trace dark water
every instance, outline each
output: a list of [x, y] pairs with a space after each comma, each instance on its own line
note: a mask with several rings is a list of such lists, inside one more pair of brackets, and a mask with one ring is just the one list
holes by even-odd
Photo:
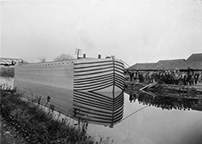
[[138, 95], [135, 91], [135, 96], [131, 95], [125, 94], [124, 111], [124, 116], [123, 121], [116, 125], [112, 129], [102, 126], [90, 125], [89, 132], [93, 135], [98, 136], [100, 135], [106, 138], [109, 137], [107, 142], [111, 143], [113, 138], [113, 143], [117, 143], [124, 144], [122, 143], [133, 144], [202, 144], [202, 111], [194, 110], [192, 109], [198, 105], [201, 105], [201, 100], [197, 98], [191, 98], [188, 96], [180, 94], [180, 98], [178, 93], [164, 95], [155, 93], [145, 92], [139, 92]]
[[[153, 106], [159, 108], [163, 109], [162, 110], [166, 109], [167, 110], [174, 110], [172, 109], [179, 110], [189, 110], [194, 109], [199, 106], [202, 106], [202, 95], [194, 95], [183, 93], [171, 93], [160, 91], [162, 92], [147, 91], [139, 90], [141, 91], [131, 92], [129, 95], [129, 101], [131, 102], [135, 102], [136, 100], [140, 103], [142, 103], [145, 105]], [[201, 110], [202, 112], [202, 109]]]

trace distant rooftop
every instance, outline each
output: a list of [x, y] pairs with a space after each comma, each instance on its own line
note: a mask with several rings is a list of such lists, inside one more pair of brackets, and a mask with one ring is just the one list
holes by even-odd
[[182, 62], [186, 60], [184, 59], [175, 59], [171, 60], [159, 60], [158, 63], [165, 63], [178, 62]]
[[198, 53], [196, 54], [192, 54], [186, 61], [190, 62], [201, 61], [202, 63], [202, 53]]
[[187, 60], [183, 59], [164, 60], [160, 60], [156, 63], [137, 63], [128, 68], [130, 70], [154, 70], [171, 69], [187, 69], [189, 67], [196, 70], [202, 70], [202, 53], [197, 53], [199, 54], [192, 54]]
[[15, 65], [20, 62], [27, 63], [27, 62], [20, 58], [0, 58], [0, 65], [8, 66], [11, 65]]

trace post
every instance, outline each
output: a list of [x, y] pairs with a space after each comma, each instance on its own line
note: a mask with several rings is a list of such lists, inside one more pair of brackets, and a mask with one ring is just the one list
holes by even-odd
[[78, 118], [78, 129], [80, 132], [80, 118]]
[[80, 56], [81, 49], [76, 49], [76, 54], [78, 60], [79, 58], [79, 54]]
[[112, 123], [110, 127], [111, 128], [113, 128], [114, 120], [114, 106], [115, 92], [115, 58], [116, 57], [112, 56], [113, 66], [113, 87], [112, 91], [113, 103], [113, 108], [112, 119]]

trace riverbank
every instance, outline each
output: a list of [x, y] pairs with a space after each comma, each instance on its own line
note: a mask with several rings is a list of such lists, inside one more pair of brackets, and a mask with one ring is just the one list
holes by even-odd
[[1, 118], [5, 121], [7, 125], [13, 129], [17, 134], [19, 138], [23, 139], [24, 142], [29, 144], [42, 143], [40, 144], [47, 143], [51, 144], [66, 143], [89, 144], [94, 143], [93, 137], [92, 139], [91, 136], [86, 133], [87, 127], [81, 127], [81, 129], [77, 129], [74, 127], [69, 125], [68, 121], [64, 120], [62, 121], [58, 121], [54, 119], [51, 113], [52, 112], [48, 113], [45, 112], [36, 105], [30, 102], [25, 101], [21, 100], [21, 94], [17, 93], [16, 92], [12, 94], [10, 92], [2, 91], [1, 89]]
[[17, 137], [17, 133], [8, 125], [6, 123], [2, 118], [0, 115], [0, 132], [1, 130], [0, 136], [1, 144], [25, 144], [26, 142], [24, 140]]

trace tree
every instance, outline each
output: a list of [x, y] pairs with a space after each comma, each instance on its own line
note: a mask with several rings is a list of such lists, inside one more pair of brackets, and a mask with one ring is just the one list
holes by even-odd
[[72, 56], [68, 54], [62, 54], [58, 56], [53, 60], [56, 61], [67, 61], [73, 59], [73, 56]]
[[39, 62], [46, 62], [46, 57], [38, 57]]

